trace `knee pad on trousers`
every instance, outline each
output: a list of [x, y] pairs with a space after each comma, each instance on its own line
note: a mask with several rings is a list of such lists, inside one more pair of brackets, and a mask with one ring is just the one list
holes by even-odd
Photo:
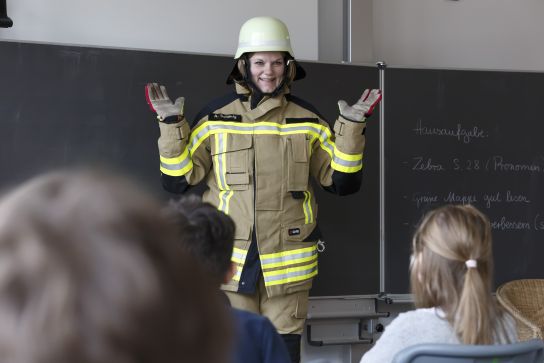
[[283, 339], [285, 343], [289, 353], [292, 363], [299, 363], [300, 361], [301, 339], [301, 335], [299, 334], [280, 334]]

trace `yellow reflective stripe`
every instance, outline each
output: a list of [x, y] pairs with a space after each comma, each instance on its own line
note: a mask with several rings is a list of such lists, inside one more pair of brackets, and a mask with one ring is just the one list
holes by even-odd
[[226, 191], [220, 191], [218, 196], [219, 200], [219, 204], [217, 209], [227, 214], [229, 213], [230, 201], [231, 198], [234, 193], [233, 191], [228, 190]]
[[290, 267], [285, 269], [269, 271], [263, 272], [263, 276], [268, 277], [279, 276], [287, 274], [294, 272], [298, 272], [302, 271], [307, 270], [316, 266], [317, 266], [317, 261], [307, 265], [294, 267]]
[[226, 209], [225, 213], [228, 214], [229, 214], [230, 208], [230, 200], [232, 197], [234, 193], [234, 191], [230, 191], [227, 196], [226, 203]]
[[344, 160], [349, 161], [359, 161], [363, 159], [363, 155], [361, 154], [350, 154], [344, 153], [337, 149], [336, 145], [334, 145], [334, 152], [336, 156]]
[[270, 286], [282, 284], [310, 279], [318, 273], [317, 266], [317, 260], [313, 263], [305, 266], [293, 267], [285, 269], [273, 271], [263, 272], [264, 281], [266, 286]]
[[[215, 137], [215, 146], [216, 150], [218, 150], [214, 156], [213, 155], [214, 163], [214, 167], [215, 179], [219, 190], [224, 190], [220, 182], [221, 178], [220, 177], [220, 169], [219, 171], [220, 165], [219, 158], [220, 154], [219, 149], [219, 137]], [[217, 208], [220, 209], [221, 211], [221, 208]]]
[[231, 259], [232, 262], [236, 263], [237, 267], [236, 273], [235, 274], [232, 279], [236, 281], [240, 280], [241, 275], [247, 254], [247, 251], [239, 248], [234, 247]]
[[285, 261], [286, 260], [281, 260], [278, 262], [271, 262], [261, 266], [264, 269], [268, 269], [278, 267], [284, 267], [289, 265], [293, 265], [314, 260], [317, 260], [317, 255], [315, 254], [310, 256], [297, 258], [291, 260]]
[[263, 270], [278, 267], [283, 267], [297, 264], [317, 259], [317, 246], [313, 245], [312, 247], [301, 249], [287, 251], [278, 253], [262, 255], [260, 256], [261, 266]]
[[216, 180], [219, 190], [230, 190], [230, 188], [226, 182], [226, 158], [227, 142], [227, 138], [228, 134], [224, 133], [215, 135], [215, 145], [216, 153], [214, 156], [214, 169]]
[[235, 192], [228, 190], [230, 191], [221, 191], [219, 194], [219, 204], [218, 209], [225, 213], [225, 214], [229, 214], [230, 206], [230, 200]]
[[348, 173], [354, 173], [362, 169], [363, 168], [363, 164], [361, 163], [360, 165], [353, 167], [346, 167], [336, 163], [337, 162], [331, 161], [331, 165], [332, 169], [337, 170], [341, 172]]
[[305, 224], [309, 224], [313, 223], [313, 212], [311, 206], [311, 195], [309, 191], [305, 191], [304, 194], [305, 198], [303, 204], [303, 208], [305, 219]]
[[270, 134], [276, 135], [307, 134], [320, 141], [320, 147], [330, 156], [333, 169], [348, 173], [352, 173], [362, 169], [362, 154], [346, 154], [337, 149], [335, 144], [332, 140], [332, 133], [328, 128], [320, 124], [310, 123], [286, 124], [286, 125], [265, 121], [257, 123], [246, 124], [237, 122], [232, 122], [206, 121], [194, 130], [191, 135], [190, 150], [196, 150], [203, 141], [211, 135], [219, 133], [244, 134], [259, 134], [263, 135]]
[[232, 278], [232, 280], [239, 281], [243, 270], [243, 264], [236, 264], [236, 271]]
[[226, 162], [227, 140], [228, 134], [226, 133], [215, 134], [215, 145], [216, 153], [214, 156], [214, 167], [217, 185], [220, 191], [218, 195], [219, 200], [218, 209], [227, 214], [229, 214], [230, 199], [231, 199], [234, 192], [230, 190], [230, 188], [226, 181]]
[[278, 257], [289, 256], [303, 253], [315, 251], [317, 250], [317, 246], [313, 244], [313, 246], [300, 249], [290, 250], [276, 253], [266, 254], [262, 254], [261, 256], [261, 260], [266, 259], [270, 259]]
[[160, 155], [160, 161], [166, 164], [172, 164], [170, 165], [178, 164], [182, 163], [188, 156], [188, 150], [186, 147], [185, 150], [179, 155], [175, 157], [170, 158]]
[[232, 261], [236, 263], [241, 264], [243, 265], [245, 261], [247, 255], [247, 251], [235, 247], [234, 246], [232, 255], [231, 260]]
[[189, 154], [188, 148], [184, 148], [186, 149], [178, 156], [170, 158], [160, 155], [160, 169], [164, 174], [174, 176], [179, 176], [184, 175], [193, 168], [193, 164]]

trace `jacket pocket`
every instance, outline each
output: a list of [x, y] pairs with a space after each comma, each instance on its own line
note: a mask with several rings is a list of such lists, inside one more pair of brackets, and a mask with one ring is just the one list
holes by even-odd
[[288, 162], [287, 179], [287, 191], [306, 191], [308, 186], [309, 176], [309, 145], [305, 134], [299, 134], [297, 135], [290, 135], [287, 139], [287, 158]]
[[225, 190], [244, 190], [248, 189], [250, 181], [250, 163], [249, 159], [250, 155], [250, 150], [253, 144], [251, 135], [216, 134], [212, 143], [211, 152], [213, 160], [213, 167], [220, 189]]

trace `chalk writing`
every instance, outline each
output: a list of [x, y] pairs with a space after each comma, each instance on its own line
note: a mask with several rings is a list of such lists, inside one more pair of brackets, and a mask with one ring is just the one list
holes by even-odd
[[448, 203], [465, 204], [472, 204], [477, 202], [477, 199], [475, 195], [465, 195], [457, 194], [454, 192], [449, 192], [447, 196], [444, 198], [444, 202]]
[[453, 170], [458, 171], [462, 170], [465, 171], [478, 171], [482, 169], [482, 163], [477, 159], [460, 160], [459, 158], [455, 158], [452, 160], [453, 166]]
[[533, 225], [535, 230], [544, 230], [544, 220], [541, 216], [540, 214], [536, 214], [534, 218], [534, 220]]
[[507, 220], [505, 216], [502, 216], [499, 220], [495, 220], [491, 221], [491, 225], [492, 229], [497, 230], [505, 231], [508, 230], [529, 230], [531, 229], [531, 225], [529, 222], [525, 221], [515, 221]]
[[442, 164], [434, 163], [431, 158], [426, 158], [419, 156], [417, 156], [413, 158], [414, 162], [414, 165], [412, 166], [412, 170], [417, 171], [444, 171], [445, 169]]
[[[418, 155], [412, 158], [412, 165], [411, 170], [417, 172], [441, 172], [451, 170], [458, 172], [489, 172], [512, 173], [535, 173], [544, 172], [544, 164], [541, 165], [533, 162], [515, 162], [507, 159], [501, 155], [495, 155], [488, 158], [476, 159], [465, 159], [456, 157], [449, 159], [439, 161], [430, 157]], [[403, 161], [404, 166], [409, 163]]]
[[504, 157], [500, 155], [496, 155], [492, 157], [490, 166], [491, 170], [502, 172], [540, 172], [542, 169], [540, 165], [532, 163], [516, 163], [505, 161]]
[[422, 120], [420, 119], [416, 122], [416, 126], [413, 130], [416, 136], [443, 136], [456, 138], [459, 141], [461, 141], [466, 144], [470, 143], [474, 139], [480, 139], [485, 138], [489, 135], [482, 129], [477, 126], [467, 129], [463, 127], [461, 123], [457, 123], [456, 128], [442, 128], [436, 127], [424, 126]]
[[496, 193], [492, 194], [484, 194], [483, 198], [482, 199], [484, 200], [486, 208], [488, 208], [488, 209], [492, 207], [493, 203], [500, 203], [502, 200], [500, 191]]
[[426, 205], [439, 202], [438, 201], [438, 197], [437, 195], [423, 194], [423, 195], [419, 193], [414, 193], [412, 197], [412, 201], [416, 203], [417, 208], [418, 208], [422, 205]]
[[415, 192], [412, 194], [411, 201], [416, 204], [417, 209], [423, 205], [433, 204], [442, 201], [448, 203], [458, 203], [463, 204], [476, 203], [481, 200], [483, 201], [485, 208], [489, 209], [496, 205], [501, 203], [522, 204], [530, 204], [531, 200], [527, 195], [506, 190], [504, 193], [500, 191], [487, 193], [488, 192], [467, 194], [461, 194], [454, 192], [448, 192], [441, 196], [438, 194], [433, 194], [426, 192]]
[[530, 203], [530, 201], [528, 197], [524, 195], [518, 194], [514, 194], [509, 190], [507, 190], [506, 195], [505, 201], [508, 203]]

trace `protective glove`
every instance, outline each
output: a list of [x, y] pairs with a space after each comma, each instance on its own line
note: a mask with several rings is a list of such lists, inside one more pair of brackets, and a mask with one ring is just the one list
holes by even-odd
[[361, 97], [354, 105], [350, 106], [343, 100], [338, 100], [338, 105], [341, 116], [351, 121], [358, 122], [362, 122], [371, 115], [375, 107], [379, 103], [382, 98], [381, 90], [377, 89], [365, 89]]
[[177, 98], [173, 104], [167, 93], [165, 87], [156, 83], [148, 83], [145, 88], [145, 93], [147, 102], [152, 111], [156, 113], [159, 121], [169, 123], [176, 122], [183, 117], [184, 101], [184, 97]]

